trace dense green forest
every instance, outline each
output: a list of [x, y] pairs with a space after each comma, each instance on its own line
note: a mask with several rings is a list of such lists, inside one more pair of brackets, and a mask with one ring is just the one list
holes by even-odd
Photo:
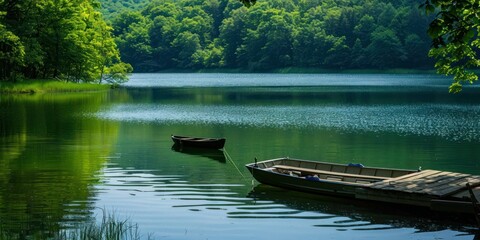
[[106, 19], [110, 19], [115, 16], [124, 11], [139, 10], [146, 6], [149, 1], [151, 0], [101, 0], [101, 8], [100, 10]]
[[113, 36], [111, 26], [107, 24], [99, 10], [101, 4], [95, 0], [0, 0], [0, 80], [17, 80], [22, 78], [37, 79], [59, 79], [77, 82], [120, 82], [126, 80], [126, 74], [131, 70], [131, 66], [120, 61], [120, 55]]
[[433, 61], [427, 56], [431, 43], [426, 31], [431, 20], [418, 7], [421, 2], [417, 0], [388, 0], [384, 1], [362, 0], [279, 0], [259, 1], [249, 8], [245, 8], [238, 0], [179, 0], [125, 1], [138, 10], [131, 10], [121, 7], [116, 11], [119, 1], [111, 0], [102, 0], [103, 11], [109, 13], [118, 13], [109, 15], [122, 59], [131, 64], [136, 72], [151, 72], [172, 69], [237, 68], [251, 71], [266, 71], [274, 69], [290, 67], [336, 69], [380, 69], [399, 68], [432, 69]]

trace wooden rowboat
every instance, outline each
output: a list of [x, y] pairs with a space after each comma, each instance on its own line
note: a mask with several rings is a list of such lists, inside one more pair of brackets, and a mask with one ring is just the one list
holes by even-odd
[[224, 138], [206, 138], [194, 137], [180, 136], [172, 135], [171, 137], [175, 145], [178, 147], [185, 148], [183, 147], [190, 148], [198, 148], [217, 149], [222, 149], [224, 146], [226, 139]]
[[480, 176], [458, 173], [430, 170], [412, 170], [365, 167], [360, 164], [351, 164], [347, 165], [286, 158], [280, 158], [247, 164], [246, 166], [256, 180], [262, 183], [283, 188], [319, 194], [334, 195], [358, 199], [425, 207], [435, 211], [440, 211], [462, 213], [478, 213], [474, 209], [480, 207], [475, 199], [480, 199]]

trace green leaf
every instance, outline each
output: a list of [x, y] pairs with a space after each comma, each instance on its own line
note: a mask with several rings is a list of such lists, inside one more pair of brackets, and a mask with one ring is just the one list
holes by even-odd
[[461, 92], [462, 88], [462, 85], [460, 83], [456, 82], [455, 82], [451, 84], [449, 88], [449, 92], [452, 93], [456, 94], [457, 93]]

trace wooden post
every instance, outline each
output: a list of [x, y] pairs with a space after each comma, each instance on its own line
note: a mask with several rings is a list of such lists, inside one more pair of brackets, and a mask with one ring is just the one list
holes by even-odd
[[480, 205], [474, 193], [473, 192], [472, 187], [469, 182], [468, 184], [467, 182], [466, 186], [470, 194], [470, 196], [472, 203], [475, 217], [477, 224], [477, 225], [480, 229]]

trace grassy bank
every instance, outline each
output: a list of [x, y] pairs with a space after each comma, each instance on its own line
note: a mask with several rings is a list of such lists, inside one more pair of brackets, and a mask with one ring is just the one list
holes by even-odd
[[12, 82], [0, 82], [0, 93], [12, 93], [16, 94], [21, 93], [39, 93], [62, 92], [74, 92], [97, 91], [104, 91], [110, 89], [112, 86], [104, 84], [80, 83], [76, 83], [53, 80], [22, 80], [24, 81]]

